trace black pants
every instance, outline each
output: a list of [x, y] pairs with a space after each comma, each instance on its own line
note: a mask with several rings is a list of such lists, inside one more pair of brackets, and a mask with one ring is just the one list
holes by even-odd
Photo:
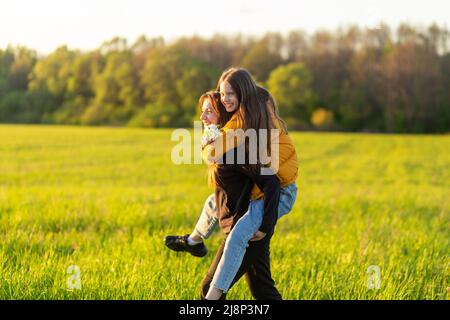
[[[280, 300], [282, 299], [281, 295], [275, 286], [274, 280], [272, 278], [270, 268], [270, 241], [272, 234], [269, 234], [261, 240], [257, 241], [250, 241], [240, 267], [236, 275], [231, 284], [230, 289], [245, 273], [247, 283], [254, 298], [258, 300]], [[215, 272], [223, 253], [226, 238], [224, 239], [210, 267], [206, 276], [203, 281], [201, 291], [201, 298], [205, 299]], [[227, 294], [223, 294], [221, 299], [225, 299]]]

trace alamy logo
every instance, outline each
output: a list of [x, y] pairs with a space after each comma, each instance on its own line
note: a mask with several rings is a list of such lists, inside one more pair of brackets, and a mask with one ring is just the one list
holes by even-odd
[[379, 266], [376, 265], [372, 265], [367, 268], [366, 272], [368, 276], [367, 281], [367, 288], [371, 290], [378, 289], [380, 289], [381, 285], [381, 271]]
[[[201, 162], [223, 164], [224, 160], [228, 164], [233, 164], [236, 159], [236, 164], [256, 164], [258, 159], [262, 166], [261, 171], [261, 175], [269, 175], [278, 173], [279, 163], [279, 129], [270, 129], [270, 155], [267, 146], [269, 137], [268, 130], [264, 129], [257, 130], [253, 129], [244, 130], [242, 129], [228, 130], [221, 136], [204, 147], [206, 151], [203, 155], [207, 157], [202, 159], [202, 123], [199, 121], [194, 121], [194, 128], [193, 139], [190, 131], [186, 129], [177, 129], [172, 132], [171, 140], [179, 143], [172, 148], [171, 159], [174, 164], [203, 164]], [[245, 141], [248, 141], [248, 151], [245, 147]]]
[[68, 275], [67, 282], [67, 289], [70, 290], [80, 290], [81, 288], [81, 273], [80, 268], [76, 265], [72, 265], [68, 267], [66, 271], [69, 276]]

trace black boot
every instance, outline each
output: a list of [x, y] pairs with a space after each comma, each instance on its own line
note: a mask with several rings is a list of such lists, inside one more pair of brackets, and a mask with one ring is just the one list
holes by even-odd
[[170, 249], [178, 252], [182, 251], [186, 251], [188, 252], [192, 255], [198, 257], [204, 257], [207, 253], [207, 249], [203, 242], [200, 243], [195, 245], [190, 245], [188, 244], [188, 240], [189, 234], [182, 236], [166, 236], [165, 239], [165, 245]]

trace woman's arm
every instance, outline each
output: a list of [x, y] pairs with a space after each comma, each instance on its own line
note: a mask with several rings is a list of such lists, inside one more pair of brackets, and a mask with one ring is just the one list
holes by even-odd
[[264, 213], [262, 223], [258, 230], [266, 234], [272, 232], [276, 224], [278, 215], [278, 207], [281, 187], [280, 186], [280, 182], [278, 178], [275, 174], [269, 175], [261, 175], [260, 173], [256, 173], [252, 172], [247, 168], [243, 166], [236, 165], [239, 171], [250, 177], [259, 188], [263, 191], [264, 195]]

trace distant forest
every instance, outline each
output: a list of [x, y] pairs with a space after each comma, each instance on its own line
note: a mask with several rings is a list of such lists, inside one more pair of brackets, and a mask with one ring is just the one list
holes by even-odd
[[310, 34], [300, 30], [285, 34], [269, 33], [256, 37], [241, 35], [216, 35], [208, 39], [196, 36], [180, 38], [169, 43], [162, 38], [149, 38], [142, 36], [130, 45], [126, 39], [117, 37], [105, 42], [97, 50], [87, 51], [73, 50], [64, 45], [45, 56], [39, 56], [35, 50], [21, 46], [0, 49], [0, 123], [31, 123], [157, 127], [192, 127], [192, 121], [198, 118], [197, 100], [206, 91], [215, 88], [220, 74], [230, 66], [244, 67], [251, 72], [259, 84], [267, 88], [275, 97], [281, 116], [286, 120], [289, 130], [317, 130], [412, 133], [441, 133], [450, 131], [450, 70], [449, 29], [434, 24], [423, 28], [401, 23], [395, 30], [382, 23], [379, 28], [371, 29], [352, 26], [331, 31], [323, 30]]

